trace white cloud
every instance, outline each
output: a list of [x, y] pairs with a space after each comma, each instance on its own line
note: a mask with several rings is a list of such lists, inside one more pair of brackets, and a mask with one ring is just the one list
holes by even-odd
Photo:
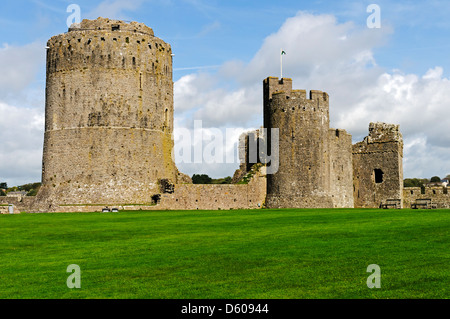
[[280, 72], [280, 48], [287, 52], [283, 59], [283, 75], [293, 79], [294, 88], [323, 90], [330, 94], [330, 114], [332, 127], [345, 129], [353, 135], [356, 142], [368, 134], [368, 123], [379, 121], [399, 124], [405, 140], [405, 176], [427, 177], [446, 174], [450, 167], [446, 168], [450, 154], [450, 106], [450, 81], [443, 77], [443, 68], [431, 66], [425, 75], [405, 74], [398, 70], [386, 71], [375, 62], [373, 49], [384, 44], [392, 30], [387, 27], [372, 29], [357, 27], [352, 22], [338, 23], [333, 15], [313, 15], [301, 12], [294, 17], [287, 19], [277, 32], [269, 35], [250, 62], [232, 61], [225, 63], [218, 73], [210, 74], [191, 74], [180, 79], [175, 85], [175, 104], [176, 116], [200, 119], [209, 125], [223, 127], [258, 127], [262, 120], [262, 80], [268, 76], [278, 76]]
[[35, 79], [36, 75], [43, 64], [45, 65], [45, 43], [36, 42], [23, 46], [11, 46], [5, 43], [0, 49], [0, 99], [9, 96], [16, 95], [29, 86]]
[[4, 44], [0, 49], [0, 169], [0, 180], [5, 181], [12, 186], [41, 180], [42, 147], [44, 126], [44, 92], [45, 86], [40, 82], [36, 82], [36, 77], [45, 65], [45, 43], [36, 42], [22, 46], [15, 46]]
[[0, 180], [8, 182], [9, 186], [19, 185], [41, 180], [41, 170], [43, 145], [44, 123], [44, 114], [40, 110], [33, 108], [22, 108], [5, 104], [0, 101], [0, 164]]

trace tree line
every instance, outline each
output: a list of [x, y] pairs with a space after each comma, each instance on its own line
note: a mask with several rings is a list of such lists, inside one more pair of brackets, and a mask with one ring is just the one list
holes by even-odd
[[193, 184], [231, 184], [232, 180], [232, 177], [228, 176], [223, 178], [214, 179], [210, 177], [206, 174], [193, 174], [192, 179]]
[[[404, 187], [422, 187], [429, 183], [434, 183], [434, 182], [438, 183], [442, 181], [443, 179], [442, 179], [438, 176], [434, 176], [429, 179], [423, 178], [425, 179], [413, 178], [404, 179]], [[444, 179], [446, 179], [450, 181], [450, 174], [448, 174]]]
[[40, 181], [36, 183], [31, 183], [18, 186], [11, 187], [9, 188], [6, 182], [0, 182], [0, 196], [7, 196], [8, 193], [13, 192], [19, 191], [23, 191], [27, 192], [25, 196], [36, 196], [37, 193], [41, 185]]

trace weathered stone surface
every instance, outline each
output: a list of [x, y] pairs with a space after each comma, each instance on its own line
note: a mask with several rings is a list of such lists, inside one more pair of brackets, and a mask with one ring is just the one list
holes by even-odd
[[351, 136], [343, 130], [330, 130], [329, 125], [329, 98], [327, 93], [314, 90], [310, 92], [309, 99], [304, 90], [292, 90], [292, 80], [270, 77], [264, 80], [264, 127], [268, 129], [267, 143], [268, 149], [272, 150], [270, 129], [279, 128], [279, 168], [276, 174], [267, 174], [267, 194], [266, 205], [270, 208], [292, 207], [305, 208], [314, 208], [353, 207], [351, 164]]
[[440, 187], [424, 187], [424, 193], [422, 193], [422, 189], [419, 187], [404, 187], [403, 190], [403, 196], [404, 208], [411, 208], [411, 204], [415, 203], [416, 200], [421, 199], [431, 199], [432, 203], [436, 204], [437, 208], [450, 208], [450, 196], [448, 188]]
[[47, 63], [46, 113], [42, 180], [43, 185], [37, 197], [46, 211], [53, 205], [111, 203], [149, 203], [151, 195], [158, 192], [157, 180], [168, 179], [175, 183], [179, 174], [172, 159], [173, 103], [172, 60], [170, 45], [155, 37], [151, 29], [141, 24], [99, 18], [95, 20], [83, 20], [80, 26], [72, 26], [67, 33], [54, 36], [48, 42]]
[[16, 197], [2, 197], [4, 196], [0, 197], [0, 208], [1, 206], [4, 212], [6, 209], [6, 213], [8, 213], [8, 205], [14, 205], [14, 213], [27, 212], [31, 211], [35, 205], [35, 197], [24, 197], [20, 198]]
[[377, 208], [388, 199], [400, 199], [403, 203], [403, 140], [398, 125], [382, 123], [370, 123], [369, 128], [369, 134], [363, 141], [353, 145], [353, 171], [354, 197], [355, 207], [370, 208]]

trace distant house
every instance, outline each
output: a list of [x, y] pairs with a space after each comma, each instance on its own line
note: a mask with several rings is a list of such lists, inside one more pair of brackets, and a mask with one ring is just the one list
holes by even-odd
[[449, 185], [449, 181], [448, 179], [444, 179], [439, 182], [431, 182], [426, 184], [425, 186], [428, 187], [442, 187], [440, 186], [447, 187]]
[[442, 186], [447, 187], [449, 185], [450, 181], [447, 179], [443, 179], [442, 182]]

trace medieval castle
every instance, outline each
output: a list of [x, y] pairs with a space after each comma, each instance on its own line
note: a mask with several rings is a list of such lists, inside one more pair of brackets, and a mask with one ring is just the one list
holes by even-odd
[[[223, 185], [193, 185], [189, 177], [179, 172], [173, 160], [173, 118], [174, 114], [171, 46], [155, 36], [152, 29], [140, 23], [99, 18], [95, 20], [84, 20], [78, 25], [73, 25], [68, 32], [52, 37], [47, 43], [47, 62], [45, 128], [41, 189], [36, 197], [17, 199], [13, 203], [20, 211], [47, 212], [100, 211], [106, 206], [133, 210], [146, 209], [210, 209], [267, 208], [341, 208], [358, 207], [377, 208], [386, 203], [394, 203], [397, 208], [407, 205], [422, 194], [403, 189], [403, 140], [397, 124], [370, 123], [369, 134], [363, 141], [353, 145], [351, 135], [344, 130], [329, 128], [329, 95], [320, 91], [293, 90], [291, 79], [269, 77], [263, 81], [265, 135], [261, 130], [242, 134], [239, 147], [241, 164], [234, 177], [235, 182], [247, 177], [248, 182]], [[252, 139], [262, 139], [271, 150], [271, 128], [279, 128], [279, 168], [274, 174], [265, 174], [266, 166], [250, 160], [249, 146]], [[442, 207], [449, 207], [448, 195], [443, 195]]]

